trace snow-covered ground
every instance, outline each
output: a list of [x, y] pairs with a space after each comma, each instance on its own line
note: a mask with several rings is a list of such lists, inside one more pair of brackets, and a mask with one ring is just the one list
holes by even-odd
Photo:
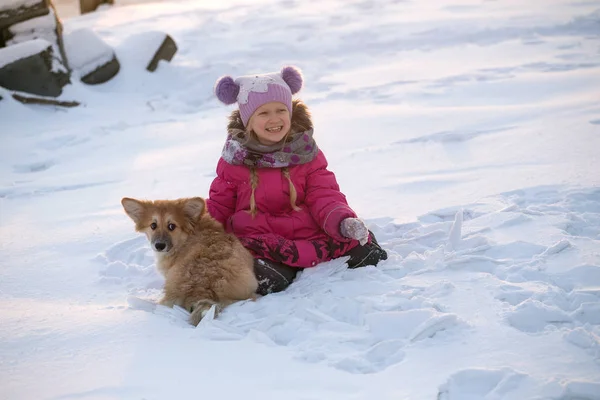
[[[0, 281], [0, 399], [183, 399], [187, 398], [485, 400], [516, 399], [599, 400], [600, 392], [600, 5], [597, 1], [461, 1], [289, 0], [281, 2], [229, 0], [221, 2], [166, 2], [114, 7], [64, 21], [66, 33], [90, 27], [115, 49], [123, 68], [114, 79], [100, 86], [68, 85], [60, 99], [82, 101], [82, 106], [72, 109], [21, 105], [0, 88]], [[301, 96], [313, 111], [316, 137], [353, 208], [365, 219], [391, 257], [379, 266], [347, 271], [342, 258], [304, 271], [288, 291], [230, 307], [215, 320], [206, 319], [197, 329], [186, 324], [184, 312], [154, 306], [163, 284], [144, 238], [137, 235], [119, 203], [124, 196], [154, 199], [206, 195], [225, 136], [226, 117], [232, 109], [220, 105], [211, 92], [217, 77], [276, 70], [288, 63], [302, 68], [306, 81]], [[161, 63], [155, 74], [144, 71], [157, 30], [169, 33], [180, 47], [172, 63]]]

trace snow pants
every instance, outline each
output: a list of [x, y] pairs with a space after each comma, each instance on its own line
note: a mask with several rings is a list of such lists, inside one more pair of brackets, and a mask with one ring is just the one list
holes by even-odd
[[[294, 267], [264, 259], [255, 259], [254, 264], [254, 271], [259, 283], [257, 294], [264, 295], [285, 290], [293, 281], [298, 273], [303, 268]], [[370, 243], [357, 246], [350, 250], [345, 256], [350, 256], [349, 260], [347, 261], [349, 268], [357, 268], [369, 265], [377, 265], [379, 261], [387, 259], [387, 253], [378, 244], [372, 232], [369, 233], [371, 238]]]

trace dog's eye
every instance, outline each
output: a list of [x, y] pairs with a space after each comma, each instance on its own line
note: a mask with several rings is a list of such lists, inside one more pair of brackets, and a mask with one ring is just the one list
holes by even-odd
[[171, 231], [175, 230], [176, 226], [175, 224], [171, 223], [169, 224], [168, 225], [168, 229]]
[[153, 223], [151, 223], [150, 227], [153, 231], [154, 230], [157, 228], [157, 225], [154, 221]]

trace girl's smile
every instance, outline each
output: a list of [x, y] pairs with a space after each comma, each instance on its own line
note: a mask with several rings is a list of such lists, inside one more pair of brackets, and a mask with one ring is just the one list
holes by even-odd
[[264, 145], [271, 145], [279, 143], [289, 132], [291, 127], [291, 119], [289, 110], [283, 103], [277, 102], [271, 102], [263, 105], [256, 109], [249, 122], [248, 128], [255, 133], [259, 142]]

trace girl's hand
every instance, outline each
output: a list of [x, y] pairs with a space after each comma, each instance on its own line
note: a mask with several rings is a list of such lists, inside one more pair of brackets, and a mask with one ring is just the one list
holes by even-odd
[[341, 222], [340, 227], [340, 231], [343, 236], [349, 238], [354, 239], [359, 241], [360, 245], [364, 245], [368, 242], [369, 232], [366, 226], [363, 221], [357, 218], [346, 218]]

